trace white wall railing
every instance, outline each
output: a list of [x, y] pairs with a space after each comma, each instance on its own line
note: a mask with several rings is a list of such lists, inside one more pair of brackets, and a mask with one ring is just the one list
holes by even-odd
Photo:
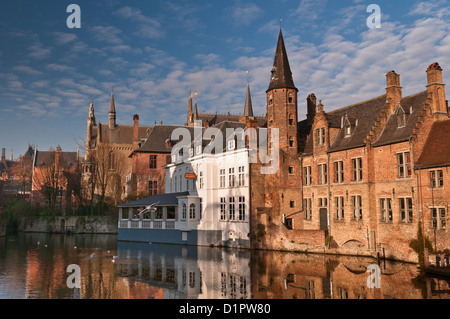
[[123, 220], [119, 220], [119, 228], [126, 229], [175, 229], [175, 220], [135, 220], [121, 219]]

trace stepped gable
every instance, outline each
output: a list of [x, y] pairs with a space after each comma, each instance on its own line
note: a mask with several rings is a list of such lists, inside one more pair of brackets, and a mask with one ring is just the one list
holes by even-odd
[[427, 93], [426, 91], [403, 98], [400, 102], [400, 106], [402, 107], [402, 111], [406, 114], [405, 126], [399, 127], [396, 114], [395, 113], [390, 115], [379, 139], [373, 143], [373, 146], [380, 146], [409, 140], [409, 139], [414, 133], [415, 128], [427, 99]]

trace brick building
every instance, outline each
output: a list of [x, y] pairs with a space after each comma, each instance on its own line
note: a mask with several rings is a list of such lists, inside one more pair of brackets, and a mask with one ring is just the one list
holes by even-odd
[[431, 130], [424, 147], [423, 151], [416, 164], [415, 172], [418, 176], [419, 184], [419, 197], [422, 204], [421, 208], [425, 214], [425, 221], [424, 225], [425, 235], [432, 241], [434, 249], [441, 251], [449, 247], [449, 243], [450, 233], [448, 225], [449, 218], [450, 180], [450, 119], [433, 123]]
[[[122, 125], [116, 123], [116, 105], [113, 91], [112, 91], [108, 116], [108, 124], [103, 124], [96, 120], [94, 112], [94, 105], [92, 100], [89, 109], [89, 115], [87, 119], [87, 127], [86, 150], [85, 157], [83, 163], [83, 181], [89, 187], [94, 187], [96, 195], [104, 193], [106, 197], [115, 199], [116, 201], [123, 200], [127, 196], [126, 181], [127, 176], [131, 173], [131, 161], [129, 158], [130, 153], [139, 147], [139, 143], [148, 136], [153, 126], [139, 126], [139, 115], [134, 115], [133, 120], [133, 125]], [[91, 173], [97, 171], [97, 176]], [[97, 182], [92, 180], [97, 178]]]
[[[382, 255], [386, 257], [413, 260], [417, 257], [409, 246], [411, 240], [416, 238], [420, 219], [418, 183], [414, 173], [415, 163], [421, 154], [425, 154], [424, 145], [428, 137], [432, 126], [442, 120], [449, 119], [442, 81], [442, 68], [435, 62], [427, 70], [426, 90], [403, 98], [399, 75], [394, 70], [387, 74], [386, 94], [363, 102], [326, 112], [321, 102], [317, 106], [317, 113], [303, 122], [302, 127], [309, 127], [309, 132], [299, 140], [305, 141], [301, 156], [303, 179], [304, 227], [310, 229], [325, 229], [332, 238], [332, 247], [337, 248], [342, 252], [364, 252], [371, 255]], [[308, 105], [314, 105], [314, 101], [308, 101]], [[425, 228], [429, 227], [431, 223], [425, 223]], [[449, 247], [449, 239], [444, 246]]]
[[36, 150], [34, 154], [32, 177], [31, 200], [33, 204], [37, 203], [51, 209], [62, 209], [74, 203], [75, 197], [72, 191], [74, 185], [71, 183], [77, 183], [77, 176], [80, 172], [80, 160], [78, 152], [69, 152], [63, 151], [59, 145], [56, 150], [42, 151]]

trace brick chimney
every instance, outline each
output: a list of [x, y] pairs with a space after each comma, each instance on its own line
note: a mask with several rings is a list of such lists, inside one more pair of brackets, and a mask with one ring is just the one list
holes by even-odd
[[386, 79], [387, 85], [386, 89], [387, 99], [390, 103], [390, 108], [391, 114], [393, 114], [397, 108], [402, 98], [402, 88], [400, 85], [400, 75], [396, 73], [396, 72], [392, 70], [386, 74]]
[[135, 114], [133, 117], [133, 124], [134, 122], [133, 129], [133, 150], [135, 150], [139, 148], [139, 118], [138, 114]]
[[439, 64], [435, 62], [428, 67], [427, 72], [427, 89], [428, 93], [432, 95], [432, 109], [433, 113], [439, 117], [442, 115], [447, 118], [448, 113], [446, 101], [445, 90], [445, 84], [443, 84], [442, 69]]
[[307, 121], [308, 123], [312, 123], [314, 120], [315, 115], [316, 113], [317, 101], [316, 97], [314, 93], [311, 93], [307, 98]]
[[61, 159], [61, 153], [62, 149], [59, 145], [56, 147], [55, 158], [55, 165], [57, 170], [59, 169], [61, 162], [60, 163]]
[[2, 162], [6, 160], [5, 159], [6, 149], [4, 148], [2, 148], [2, 152], [1, 159]]

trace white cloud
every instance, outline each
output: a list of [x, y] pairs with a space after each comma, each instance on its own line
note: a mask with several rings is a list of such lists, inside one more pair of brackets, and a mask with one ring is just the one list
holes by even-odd
[[144, 15], [140, 9], [130, 7], [126, 6], [121, 8], [114, 12], [114, 16], [115, 15], [121, 18], [129, 20], [136, 24], [137, 24], [138, 30], [133, 34], [136, 36], [149, 39], [162, 37], [164, 34], [161, 27], [161, 23], [157, 19], [148, 17], [149, 16]]
[[242, 3], [238, 2], [236, 5], [231, 8], [231, 17], [234, 23], [238, 25], [247, 25], [262, 15], [263, 11], [260, 7], [252, 3]]

